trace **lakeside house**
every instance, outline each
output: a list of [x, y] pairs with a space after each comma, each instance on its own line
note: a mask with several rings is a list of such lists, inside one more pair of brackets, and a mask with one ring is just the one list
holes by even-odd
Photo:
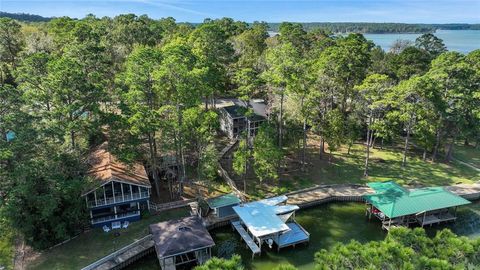
[[88, 163], [90, 167], [88, 174], [93, 180], [91, 188], [82, 195], [85, 199], [90, 215], [91, 224], [95, 227], [100, 227], [106, 225], [111, 225], [112, 222], [125, 221], [135, 221], [141, 218], [140, 211], [144, 209], [148, 211], [150, 207], [149, 202], [151, 185], [143, 164], [137, 163], [128, 165], [121, 162], [108, 151], [108, 143], [105, 142], [92, 151], [88, 158]]
[[429, 187], [413, 189], [406, 189], [392, 181], [374, 182], [366, 184], [376, 192], [363, 196], [367, 204], [367, 213], [369, 219], [373, 216], [377, 217], [382, 223], [382, 229], [389, 230], [393, 227], [417, 225], [422, 226], [437, 224], [444, 222], [455, 221], [457, 218], [457, 207], [471, 203], [471, 202], [447, 190], [443, 187]]
[[216, 105], [219, 109], [220, 119], [220, 129], [231, 139], [238, 137], [242, 132], [246, 131], [247, 136], [250, 138], [255, 136], [261, 124], [266, 121], [267, 117], [266, 109], [266, 105], [263, 100], [257, 99], [249, 101], [249, 103], [236, 99], [225, 100], [226, 99]]

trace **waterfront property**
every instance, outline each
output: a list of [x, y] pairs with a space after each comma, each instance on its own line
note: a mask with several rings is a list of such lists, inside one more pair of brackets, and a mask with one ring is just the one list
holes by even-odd
[[295, 220], [295, 211], [300, 208], [296, 205], [289, 205], [285, 204], [288, 198], [286, 195], [276, 197], [239, 205], [232, 208], [241, 220], [232, 222], [232, 226], [240, 235], [252, 252], [252, 257], [256, 254], [260, 254], [263, 243], [267, 244], [271, 249], [275, 243], [278, 252], [282, 247], [294, 246], [297, 244], [308, 242], [310, 237], [309, 233], [300, 225]]
[[180, 219], [172, 220], [150, 225], [149, 228], [153, 237], [156, 254], [162, 270], [174, 270], [179, 266], [195, 265], [202, 264], [206, 261], [211, 258], [211, 249], [215, 244], [207, 229], [203, 225], [201, 219], [195, 216], [191, 216]]
[[[220, 108], [220, 129], [231, 139], [235, 138], [244, 131], [246, 131], [248, 137], [254, 137], [256, 133], [262, 122], [266, 121], [266, 106], [263, 100], [253, 100], [249, 102], [248, 106], [244, 101], [235, 100]], [[251, 108], [253, 112], [249, 116], [247, 107]]]
[[457, 207], [471, 203], [469, 201], [447, 190], [443, 187], [430, 187], [414, 189], [408, 189], [404, 188], [392, 181], [376, 182], [366, 184], [376, 192], [363, 196], [367, 204], [366, 214], [370, 217], [374, 216], [381, 220], [383, 229], [388, 230], [393, 227], [414, 225], [416, 224], [421, 226], [437, 224], [442, 222], [455, 221], [457, 218]]
[[92, 152], [89, 156], [88, 162], [90, 166], [89, 173], [93, 180], [93, 184], [89, 190], [82, 195], [85, 199], [90, 213], [91, 224], [95, 227], [100, 227], [105, 225], [110, 226], [112, 222], [135, 221], [140, 219], [140, 211], [143, 209], [149, 210], [149, 202], [151, 185], [143, 164], [136, 163], [131, 165], [125, 164], [117, 160], [108, 150], [108, 143], [103, 143]]

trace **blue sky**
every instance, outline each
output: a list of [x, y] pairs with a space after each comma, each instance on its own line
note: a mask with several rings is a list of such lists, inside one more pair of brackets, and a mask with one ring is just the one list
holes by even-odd
[[125, 13], [146, 14], [153, 18], [174, 17], [177, 21], [200, 22], [205, 18], [213, 18], [228, 17], [249, 22], [257, 20], [272, 22], [290, 21], [303, 22], [393, 22], [416, 23], [480, 23], [480, 0], [301, 0], [297, 1], [291, 0], [211, 0], [207, 1], [199, 0], [0, 0], [0, 10], [8, 12], [19, 12], [35, 14], [46, 16], [67, 16], [80, 18], [90, 13], [100, 16], [113, 16]]

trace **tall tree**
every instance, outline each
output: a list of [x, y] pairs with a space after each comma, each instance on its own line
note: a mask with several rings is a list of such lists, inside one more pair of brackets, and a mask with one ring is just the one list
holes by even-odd
[[450, 138], [448, 149], [446, 153], [445, 160], [449, 162], [452, 156], [455, 142], [459, 135], [463, 136], [467, 132], [471, 129], [472, 125], [478, 118], [477, 110], [480, 105], [479, 101], [478, 86], [478, 72], [472, 64], [466, 62], [464, 56], [455, 52], [448, 52], [442, 54], [432, 62], [432, 67], [428, 74], [429, 77], [436, 82], [438, 92], [442, 97], [442, 102], [439, 108], [444, 109], [443, 114], [441, 114], [444, 130]]
[[361, 105], [365, 115], [368, 120], [366, 120], [367, 127], [366, 142], [364, 176], [368, 176], [369, 165], [370, 149], [373, 137], [373, 126], [375, 122], [383, 118], [386, 110], [386, 104], [384, 100], [385, 95], [390, 91], [393, 83], [391, 79], [386, 75], [372, 74], [365, 78], [362, 84], [355, 86], [355, 89], [359, 92], [362, 104]]
[[221, 89], [227, 89], [227, 67], [233, 60], [233, 48], [231, 43], [227, 41], [228, 37], [219, 25], [212, 23], [205, 23], [196, 28], [189, 36], [189, 43], [192, 47], [192, 51], [198, 60], [196, 64], [198, 68], [205, 68], [204, 76], [201, 85], [206, 107], [207, 107], [209, 99], [213, 106], [215, 97], [221, 93]]
[[279, 148], [283, 147], [282, 141], [284, 136], [283, 125], [283, 109], [286, 92], [295, 90], [294, 88], [299, 85], [299, 78], [303, 71], [300, 64], [300, 52], [290, 43], [283, 43], [268, 49], [266, 53], [266, 61], [267, 67], [262, 76], [268, 83], [274, 95], [279, 98], [278, 141]]
[[154, 179], [157, 196], [160, 196], [160, 180], [158, 175], [157, 148], [156, 134], [159, 128], [160, 110], [161, 97], [154, 88], [154, 81], [153, 72], [157, 70], [162, 59], [161, 54], [157, 49], [141, 46], [137, 46], [128, 57], [125, 66], [125, 72], [119, 77], [119, 81], [126, 86], [122, 98], [122, 102], [126, 105], [122, 113], [130, 126], [129, 130], [131, 134], [138, 137], [145, 138], [148, 143], [149, 153], [148, 164], [149, 162], [150, 173]]
[[253, 152], [254, 164], [253, 164], [256, 175], [261, 181], [268, 179], [278, 179], [278, 170], [280, 162], [282, 158], [282, 150], [276, 145], [275, 140], [275, 130], [271, 125], [265, 124], [259, 128], [258, 133], [255, 137], [254, 142]]
[[[192, 51], [191, 47], [187, 45], [185, 41], [181, 39], [176, 39], [165, 45], [161, 50], [163, 57], [162, 62], [154, 72], [154, 77], [155, 81], [154, 88], [165, 104], [174, 107], [177, 118], [177, 127], [183, 127], [183, 113], [185, 109], [199, 105], [201, 93], [198, 88], [206, 73], [208, 73], [208, 68], [198, 68], [197, 63], [198, 59]], [[182, 165], [181, 178], [181, 184], [185, 180], [186, 174], [185, 147], [185, 137], [181, 129], [178, 129], [175, 134], [177, 149], [177, 160], [180, 160]]]
[[322, 51], [315, 65], [320, 79], [325, 77], [334, 83], [332, 100], [338, 100], [338, 104], [334, 106], [339, 106], [345, 117], [349, 106], [348, 102], [352, 99], [353, 89], [354, 85], [358, 84], [365, 78], [370, 62], [370, 51], [373, 46], [373, 44], [365, 39], [361, 34], [351, 34], [347, 36], [337, 39], [334, 46], [329, 47]]
[[430, 54], [432, 59], [433, 59], [442, 53], [447, 51], [447, 49], [442, 39], [438, 38], [438, 37], [431, 33], [425, 33], [418, 37], [415, 41], [415, 46], [426, 51]]
[[428, 86], [429, 82], [425, 77], [413, 77], [409, 79], [401, 82], [391, 92], [386, 95], [387, 101], [393, 108], [388, 114], [389, 117], [399, 120], [403, 125], [405, 133], [405, 140], [403, 153], [402, 166], [406, 166], [408, 149], [410, 141], [410, 137], [420, 119], [426, 118], [424, 113], [429, 113], [428, 107], [429, 108], [431, 103], [429, 97], [431, 87]]
[[18, 62], [19, 53], [23, 48], [24, 44], [24, 40], [21, 31], [21, 25], [12, 19], [3, 17], [4, 18], [0, 18], [0, 83], [13, 83], [12, 71], [14, 70]]

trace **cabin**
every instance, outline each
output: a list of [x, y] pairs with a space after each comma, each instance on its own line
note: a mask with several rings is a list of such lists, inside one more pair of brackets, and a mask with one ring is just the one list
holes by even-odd
[[[233, 100], [219, 108], [220, 118], [220, 129], [231, 139], [238, 137], [242, 132], [246, 131], [248, 137], [254, 137], [257, 133], [258, 129], [262, 123], [266, 121], [267, 116], [266, 111], [266, 106], [263, 100], [251, 100], [247, 107], [247, 103], [239, 100]], [[246, 114], [249, 107], [254, 112], [248, 116]]]
[[252, 252], [252, 257], [261, 253], [262, 245], [267, 244], [271, 249], [275, 243], [278, 252], [282, 248], [308, 242], [310, 235], [302, 226], [295, 221], [295, 211], [300, 208], [296, 205], [289, 205], [285, 204], [288, 198], [285, 195], [239, 205], [232, 208], [240, 219], [237, 221], [232, 221], [232, 226], [240, 235]]
[[234, 212], [233, 207], [238, 205], [242, 202], [241, 201], [238, 197], [233, 194], [225, 194], [227, 195], [222, 195], [217, 197], [206, 199], [206, 203], [208, 206], [210, 211], [214, 217], [219, 219], [231, 216], [236, 215], [235, 210]]
[[141, 218], [141, 210], [149, 210], [150, 206], [149, 201], [150, 197], [151, 185], [143, 164], [137, 163], [129, 165], [125, 164], [116, 159], [108, 150], [108, 143], [105, 142], [92, 151], [88, 158], [88, 164], [90, 167], [88, 173], [92, 180], [92, 184], [88, 190], [82, 195], [85, 199], [90, 216], [91, 224], [94, 227], [110, 226], [113, 222], [136, 221]]
[[191, 216], [180, 219], [171, 220], [150, 225], [149, 230], [153, 237], [156, 254], [159, 261], [160, 266], [162, 270], [174, 270], [181, 267], [185, 267], [189, 269], [196, 265], [202, 264], [211, 258], [211, 249], [215, 244], [207, 229], [204, 227], [200, 218], [195, 216]]
[[382, 222], [382, 229], [389, 230], [394, 227], [405, 226], [405, 227], [414, 226], [422, 226], [438, 224], [445, 222], [452, 222], [456, 220], [457, 216], [457, 207], [471, 203], [471, 202], [447, 190], [443, 187], [429, 187], [413, 189], [407, 189], [392, 181], [376, 182], [366, 184], [376, 192], [363, 196], [367, 204], [366, 215], [371, 219], [373, 215]]

